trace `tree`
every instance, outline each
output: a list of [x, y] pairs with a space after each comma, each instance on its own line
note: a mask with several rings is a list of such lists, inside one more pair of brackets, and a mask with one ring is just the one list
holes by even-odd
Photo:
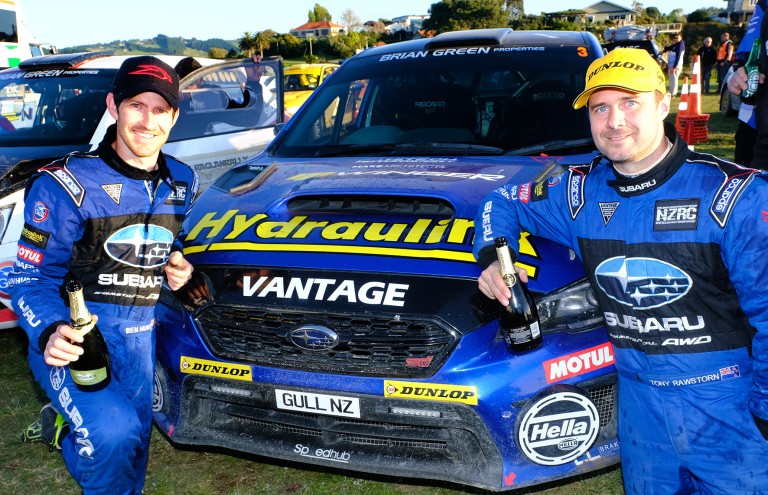
[[362, 25], [360, 18], [356, 16], [352, 9], [347, 9], [342, 13], [341, 20], [342, 24], [346, 26], [349, 33], [353, 32], [358, 30]]
[[[260, 56], [263, 57], [264, 53], [264, 49], [268, 49], [272, 43], [276, 41], [275, 32], [269, 29], [257, 32], [253, 37], [254, 45], [254, 49], [259, 50]], [[249, 58], [251, 55], [249, 53]]]
[[524, 8], [524, 4], [523, 0], [505, 0], [505, 7], [510, 20], [517, 20], [522, 19], [525, 15]]
[[645, 9], [645, 15], [650, 18], [653, 19], [659, 19], [663, 16], [662, 15], [658, 8], [654, 7], [649, 7]]
[[327, 21], [331, 21], [332, 19], [331, 15], [327, 9], [318, 3], [316, 3], [313, 10], [310, 10], [308, 14], [308, 19], [310, 22]]
[[223, 59], [227, 58], [228, 52], [226, 49], [222, 48], [210, 48], [208, 51], [208, 57], [213, 58], [219, 59]]
[[242, 52], [246, 54], [248, 58], [252, 57], [254, 52], [257, 48], [254, 36], [250, 31], [245, 31], [242, 38], [238, 39], [238, 46]]
[[438, 33], [457, 30], [504, 27], [508, 26], [509, 20], [507, 13], [504, 9], [506, 0], [444, 0], [440, 2], [432, 4], [429, 12], [431, 16], [423, 22], [424, 30], [432, 30]]

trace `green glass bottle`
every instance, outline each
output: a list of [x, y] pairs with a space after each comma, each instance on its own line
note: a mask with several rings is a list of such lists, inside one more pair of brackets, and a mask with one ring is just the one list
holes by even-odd
[[762, 42], [760, 38], [754, 40], [747, 62], [744, 67], [747, 74], [747, 88], [743, 90], [740, 96], [742, 102], [748, 104], [754, 104], [759, 87], [760, 74], [759, 69], [759, 61]]
[[99, 329], [92, 321], [91, 315], [85, 304], [82, 284], [74, 280], [68, 282], [66, 286], [70, 305], [70, 326], [77, 331], [83, 333], [84, 337], [82, 344], [72, 343], [83, 348], [83, 354], [76, 360], [69, 364], [70, 373], [73, 380], [78, 389], [90, 392], [100, 390], [107, 386], [111, 380], [110, 362], [107, 345]]

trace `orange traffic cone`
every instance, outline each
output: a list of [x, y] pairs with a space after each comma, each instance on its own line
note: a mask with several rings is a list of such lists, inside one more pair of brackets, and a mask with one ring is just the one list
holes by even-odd
[[700, 96], [701, 92], [700, 75], [701, 71], [700, 66], [700, 56], [696, 54], [692, 69], [692, 82], [689, 90], [688, 103], [688, 115], [701, 115], [701, 100]]
[[683, 129], [681, 128], [680, 121], [681, 115], [685, 115], [688, 114], [688, 100], [689, 88], [687, 75], [684, 79], [681, 89], [680, 99], [678, 107], [678, 111], [676, 115], [675, 126], [679, 133], [683, 135]]
[[676, 121], [676, 127], [678, 131], [683, 137], [686, 143], [692, 148], [695, 143], [704, 142], [708, 140], [708, 129], [707, 124], [710, 114], [701, 114], [701, 100], [700, 96], [701, 92], [700, 77], [700, 57], [696, 55], [692, 68], [692, 80], [687, 100], [686, 113], [679, 112]]

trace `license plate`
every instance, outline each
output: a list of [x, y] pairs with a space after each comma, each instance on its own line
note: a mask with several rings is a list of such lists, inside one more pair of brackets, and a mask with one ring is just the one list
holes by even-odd
[[335, 416], [360, 418], [360, 408], [359, 399], [355, 398], [303, 392], [276, 389], [275, 392], [277, 408], [282, 409], [302, 412], [328, 415]]

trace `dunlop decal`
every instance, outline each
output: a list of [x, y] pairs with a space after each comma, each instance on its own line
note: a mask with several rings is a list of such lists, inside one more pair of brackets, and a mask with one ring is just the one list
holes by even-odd
[[478, 405], [478, 396], [477, 387], [472, 386], [449, 385], [415, 382], [409, 382], [386, 380], [384, 382], [384, 396], [387, 398], [397, 398], [454, 402], [462, 403], [470, 405]]
[[180, 361], [180, 372], [188, 374], [193, 374], [245, 381], [252, 381], [251, 367], [247, 365], [229, 363], [199, 359], [185, 356], [181, 356]]

